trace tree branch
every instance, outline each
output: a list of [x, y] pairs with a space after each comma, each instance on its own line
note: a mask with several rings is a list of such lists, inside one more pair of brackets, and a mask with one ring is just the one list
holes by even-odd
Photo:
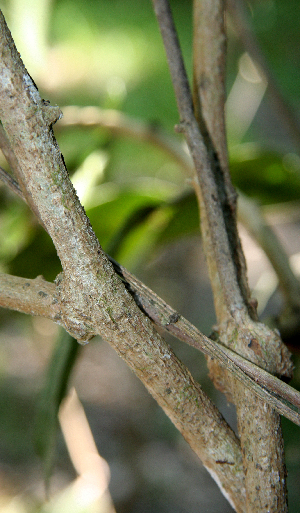
[[217, 268], [218, 279], [221, 285], [219, 289], [218, 303], [226, 318], [228, 311], [239, 311], [245, 309], [245, 299], [242, 295], [238, 283], [235, 266], [233, 265], [226, 227], [220, 202], [218, 188], [212, 171], [210, 159], [204, 140], [201, 134], [194, 114], [192, 97], [187, 78], [176, 32], [173, 22], [168, 0], [153, 0], [154, 8], [159, 24], [165, 47], [181, 121], [181, 126], [186, 138], [196, 171], [194, 179], [195, 189], [202, 199], [201, 219], [207, 218], [207, 228], [210, 234], [211, 240], [210, 252]]
[[[299, 392], [280, 380], [216, 341], [209, 339], [187, 320], [166, 303], [125, 268], [110, 258], [117, 273], [122, 279], [127, 289], [130, 293], [138, 306], [151, 320], [156, 326], [169, 332], [178, 339], [195, 348], [211, 358], [217, 360], [220, 365], [229, 372], [258, 397], [266, 401], [280, 413], [288, 418], [293, 422], [300, 425], [300, 415], [298, 411], [300, 407], [300, 392]], [[0, 306], [28, 314], [45, 317], [61, 325], [60, 313], [61, 305], [57, 297], [56, 285], [46, 281], [41, 277], [32, 280], [0, 273]]]
[[28, 279], [5, 274], [0, 274], [0, 307], [7, 308], [31, 315], [45, 317], [55, 322], [59, 323], [60, 317], [60, 303], [55, 299], [56, 293], [56, 288], [55, 284], [50, 283], [44, 280], [42, 276], [33, 279]]
[[[243, 296], [248, 304], [250, 295], [248, 289], [245, 263], [237, 231], [235, 206], [231, 200], [230, 181], [226, 156], [224, 149], [226, 142], [224, 114], [225, 94], [225, 55], [224, 0], [194, 0], [194, 52], [194, 62], [196, 94], [202, 107], [202, 114], [215, 151], [219, 156], [221, 181], [228, 200], [223, 202], [223, 213], [227, 220], [227, 228], [229, 239], [233, 240], [233, 247], [238, 249], [232, 255]], [[219, 370], [214, 363], [209, 367], [214, 381], [233, 398], [237, 408], [238, 426], [241, 442], [244, 464], [247, 502], [246, 509], [252, 512], [287, 510], [286, 472], [284, 460], [283, 442], [280, 425], [280, 417], [268, 404], [253, 397], [230, 376]], [[260, 366], [275, 372], [281, 362], [277, 355], [278, 346], [284, 347], [277, 335], [250, 319], [244, 310], [240, 318], [231, 319], [228, 313], [225, 322], [221, 312], [217, 311], [221, 339], [227, 339], [227, 343], [232, 344], [232, 337], [240, 341], [238, 353], [245, 355], [245, 346], [253, 343], [258, 346], [253, 350], [262, 356], [264, 348], [268, 347], [268, 358], [261, 357]], [[214, 270], [215, 265], [210, 254], [211, 236], [204, 224], [204, 230], [206, 234], [207, 258], [209, 267]], [[213, 281], [214, 297], [218, 297], [218, 284]], [[291, 366], [287, 351], [285, 351], [285, 365]], [[234, 337], [232, 327], [239, 331]], [[248, 309], [254, 321], [257, 317]], [[216, 118], [223, 120], [216, 124]], [[245, 333], [240, 329], [245, 326]], [[200, 203], [203, 199], [199, 195]]]
[[101, 334], [127, 363], [142, 381], [213, 475], [223, 491], [237, 511], [242, 511], [245, 498], [240, 447], [236, 436], [190, 374], [155, 330], [151, 322], [140, 310], [111, 265], [99, 244], [69, 179], [63, 160], [52, 132], [52, 125], [60, 115], [59, 109], [51, 107], [41, 99], [17, 52], [1, 12], [0, 22], [0, 116], [12, 150], [18, 161], [18, 182], [28, 203], [41, 220], [53, 240], [63, 267], [63, 274], [57, 280], [57, 299], [60, 305], [60, 319], [65, 328], [83, 344], [96, 334]]
[[[192, 107], [191, 96], [175, 29], [167, 0], [153, 0], [155, 9], [165, 46], [182, 125], [195, 166], [195, 185], [201, 211], [202, 234], [214, 295], [219, 332], [222, 342], [250, 360], [272, 372], [291, 374], [291, 364], [288, 351], [282, 343], [278, 334], [255, 322], [256, 314], [251, 306], [236, 226], [235, 207], [230, 190], [229, 177], [226, 168], [222, 169], [217, 154], [225, 159], [221, 146], [211, 151], [210, 142], [205, 148], [205, 141], [199, 131]], [[211, 372], [215, 383], [225, 391], [235, 402], [237, 409], [246, 476], [247, 506], [249, 511], [260, 511], [267, 506], [270, 511], [275, 511], [274, 506], [279, 496], [281, 510], [286, 512], [286, 475], [279, 415], [266, 404], [253, 400], [250, 394], [224, 374], [216, 365], [211, 365]], [[222, 65], [218, 78], [214, 72], [220, 61], [220, 53], [224, 52], [224, 27], [223, 14], [224, 6], [222, 1], [195, 0], [194, 16], [197, 24], [195, 32], [205, 56], [212, 54], [211, 57], [200, 59], [194, 64], [200, 68], [195, 74], [195, 81], [199, 88], [199, 106], [203, 108], [200, 128], [204, 123], [212, 146], [215, 138], [217, 144], [225, 140], [225, 133], [220, 133], [220, 139], [208, 131], [215, 123], [206, 121], [216, 119], [216, 106], [223, 108], [224, 95], [214, 80], [219, 79], [223, 84]], [[204, 94], [207, 89], [217, 87], [217, 93]], [[203, 86], [203, 78], [208, 78], [210, 82]], [[264, 436], [258, 436], [262, 429]]]

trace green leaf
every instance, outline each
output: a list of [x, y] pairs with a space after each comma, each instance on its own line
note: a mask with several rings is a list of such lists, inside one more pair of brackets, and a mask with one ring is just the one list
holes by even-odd
[[200, 235], [200, 227], [198, 203], [194, 192], [192, 190], [178, 197], [172, 202], [170, 202], [170, 207], [172, 210], [172, 216], [169, 220], [169, 222], [164, 228], [159, 235], [157, 242], [160, 245], [173, 242], [181, 238], [197, 234]]
[[67, 388], [70, 375], [79, 354], [81, 346], [66, 332], [62, 330], [56, 342], [48, 368], [44, 386], [40, 393], [37, 405], [34, 432], [34, 443], [36, 451], [42, 460], [46, 485], [48, 485], [56, 452], [56, 444], [58, 429], [58, 412], [60, 404], [66, 393]]
[[124, 222], [106, 247], [107, 252], [114, 258], [121, 261], [125, 265], [131, 266], [144, 259], [146, 255], [166, 244], [173, 242], [183, 237], [192, 235], [199, 234], [199, 217], [197, 201], [194, 192], [191, 191], [169, 201], [158, 202], [153, 204], [145, 204], [133, 211]]
[[251, 143], [238, 145], [231, 153], [230, 169], [234, 185], [247, 195], [255, 197], [265, 204], [278, 203], [288, 201], [300, 200], [300, 164], [297, 170], [292, 154], [282, 155], [278, 153], [262, 150], [258, 145]]

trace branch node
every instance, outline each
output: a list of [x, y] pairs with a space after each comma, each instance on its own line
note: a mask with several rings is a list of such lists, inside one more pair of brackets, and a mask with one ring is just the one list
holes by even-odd
[[180, 123], [176, 124], [174, 127], [175, 132], [178, 133], [184, 133], [186, 132], [187, 124], [185, 121], [180, 121]]
[[59, 120], [63, 117], [63, 114], [61, 110], [58, 106], [51, 106], [49, 101], [47, 100], [42, 100], [42, 106], [43, 116], [46, 123], [51, 127]]

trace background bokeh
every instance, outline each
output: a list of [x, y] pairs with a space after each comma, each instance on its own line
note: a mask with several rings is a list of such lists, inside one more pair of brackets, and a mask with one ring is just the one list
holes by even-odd
[[[46, 505], [42, 464], [36, 451], [46, 442], [36, 443], [40, 433], [53, 436], [40, 406], [40, 394], [48, 390], [49, 404], [44, 407], [51, 411], [51, 399], [65, 393], [62, 385], [57, 393], [55, 380], [63, 377], [48, 370], [61, 357], [58, 347], [69, 344], [72, 363], [67, 388], [74, 386], [83, 405], [99, 452], [109, 464], [111, 474], [110, 491], [117, 513], [226, 512], [232, 510], [206, 471], [168, 419], [131, 372], [106, 343], [97, 337], [87, 347], [79, 348], [51, 322], [0, 309], [0, 513], [61, 512], [57, 505]], [[64, 125], [62, 121], [53, 127], [70, 175], [103, 248], [135, 274], [206, 334], [210, 334], [214, 321], [213, 302], [201, 245], [197, 207], [187, 175], [180, 162], [156, 145], [119, 130], [96, 126]], [[91, 0], [8, 0], [0, 4], [22, 58], [42, 97], [61, 107], [67, 118], [68, 106], [89, 107], [120, 111], [162, 137], [168, 137], [184, 152], [184, 140], [173, 132], [178, 116], [162, 43], [150, 0]], [[260, 203], [267, 220], [273, 227], [289, 255], [295, 269], [299, 269], [300, 243], [300, 141], [291, 138], [268, 93], [268, 87], [239, 38], [232, 19], [228, 16], [227, 107], [227, 129], [232, 179], [239, 190]], [[248, 5], [253, 28], [283, 96], [297, 116], [300, 96], [300, 8], [298, 0], [252, 0]], [[31, 278], [40, 274], [52, 281], [61, 269], [52, 242], [23, 202], [0, 183], [0, 271]], [[282, 300], [270, 264], [262, 251], [241, 225], [241, 235], [248, 265], [250, 286], [260, 301], [262, 317], [269, 319], [280, 311]], [[230, 423], [235, 428], [234, 408], [210, 385], [204, 358], [194, 350], [168, 338], [176, 353], [216, 403]], [[291, 513], [299, 511], [300, 445], [298, 428], [283, 418]], [[172, 0], [171, 4], [189, 76], [192, 77], [192, 0]], [[60, 432], [50, 483], [50, 497], [57, 497], [76, 476]], [[299, 354], [294, 343], [295, 374], [292, 385], [300, 388]], [[8, 169], [2, 155], [0, 165]]]

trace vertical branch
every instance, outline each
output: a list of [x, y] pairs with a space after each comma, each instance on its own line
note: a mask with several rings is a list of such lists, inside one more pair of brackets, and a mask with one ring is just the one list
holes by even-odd
[[[224, 23], [224, 0], [212, 1], [195, 1], [193, 14], [194, 28], [194, 43], [193, 47], [194, 69], [194, 93], [193, 97], [196, 117], [209, 154], [211, 166], [218, 186], [220, 199], [236, 275], [243, 299], [251, 317], [256, 318], [256, 313], [251, 302], [246, 273], [246, 265], [237, 230], [236, 215], [236, 206], [237, 194], [231, 182], [228, 165], [228, 158], [224, 112], [225, 96], [226, 37]], [[214, 284], [214, 289], [218, 288], [214, 263], [208, 255], [208, 264], [211, 279]], [[214, 294], [217, 315], [220, 322], [222, 315], [218, 299], [220, 292]], [[201, 218], [202, 231], [207, 232], [206, 217], [204, 214]], [[196, 187], [196, 192], [201, 206], [201, 192]], [[206, 253], [212, 254], [211, 247]]]
[[[225, 66], [226, 38], [225, 34], [223, 13], [224, 7], [224, 1], [216, 2], [210, 2], [194, 2], [193, 18], [194, 28], [193, 48], [194, 70], [194, 97], [195, 113], [207, 145], [211, 144], [217, 154], [222, 169], [228, 171], [228, 162], [227, 147], [225, 133], [225, 119], [224, 114], [225, 92]], [[233, 195], [236, 196], [235, 192], [229, 181], [229, 186]], [[209, 39], [210, 45], [209, 52], [205, 41]], [[208, 110], [208, 106], [213, 109], [211, 113]], [[205, 39], [203, 36], [203, 31], [205, 31]]]
[[[237, 250], [233, 254], [241, 289], [249, 297], [244, 256], [242, 252], [236, 225], [236, 210], [228, 168], [224, 114], [225, 94], [225, 55], [224, 0], [194, 0], [194, 72], [195, 100], [200, 128], [204, 124], [207, 131], [207, 142], [211, 155], [217, 154], [220, 166], [219, 172], [227, 199], [223, 203], [224, 216], [227, 212], [227, 231]], [[283, 445], [279, 415], [266, 404], [256, 400], [226, 373], [221, 373], [214, 363], [210, 365], [211, 373], [218, 385], [230, 395], [237, 407], [238, 425], [244, 461], [245, 478], [247, 499], [247, 512], [287, 511], [286, 474]], [[204, 242], [209, 267], [214, 267], [210, 251], [211, 236], [205, 228], [205, 217], [204, 219]], [[223, 340], [230, 337], [229, 323], [224, 329], [221, 316], [217, 309], [217, 317], [220, 324], [220, 335]], [[264, 347], [266, 338], [271, 336], [267, 330], [262, 330], [257, 349]], [[238, 331], [245, 323], [250, 334], [254, 326], [240, 319], [235, 325]], [[218, 288], [215, 286], [214, 295], [218, 295]], [[260, 362], [265, 366], [271, 362]], [[216, 160], [212, 157], [212, 167]]]
[[[194, 183], [200, 204], [203, 240], [213, 289], [221, 341], [252, 361], [274, 373], [291, 374], [291, 364], [288, 351], [283, 345], [278, 335], [255, 321], [255, 314], [248, 299], [248, 290], [243, 259], [236, 227], [235, 195], [232, 191], [227, 165], [226, 143], [223, 114], [224, 102], [224, 3], [219, 0], [195, 0], [195, 45], [200, 44], [200, 59], [195, 64], [196, 105], [196, 113], [199, 117], [201, 133], [195, 117], [189, 88], [168, 0], [152, 0], [164, 42], [181, 120], [181, 127], [185, 134], [195, 167]], [[222, 372], [214, 366], [214, 379], [230, 395], [237, 407], [246, 475], [248, 500], [247, 505], [248, 511], [278, 511], [273, 505], [278, 502], [280, 511], [286, 511], [286, 494], [284, 458], [279, 416], [263, 402], [256, 400]], [[210, 132], [216, 128], [218, 136]], [[221, 114], [221, 122], [216, 121]]]
[[215, 266], [215, 273], [220, 283], [218, 301], [224, 317], [230, 312], [246, 310], [245, 300], [242, 295], [238, 282], [230, 245], [226, 228], [226, 221], [224, 217], [219, 196], [220, 192], [216, 178], [212, 172], [211, 161], [209, 153], [199, 129], [194, 113], [192, 97], [180, 49], [177, 34], [173, 22], [168, 0], [153, 0], [154, 9], [158, 20], [166, 51], [167, 57], [181, 121], [180, 127], [186, 137], [195, 168], [194, 182], [196, 190], [202, 197], [201, 206], [201, 215], [207, 216], [207, 226], [211, 239], [210, 249]]

